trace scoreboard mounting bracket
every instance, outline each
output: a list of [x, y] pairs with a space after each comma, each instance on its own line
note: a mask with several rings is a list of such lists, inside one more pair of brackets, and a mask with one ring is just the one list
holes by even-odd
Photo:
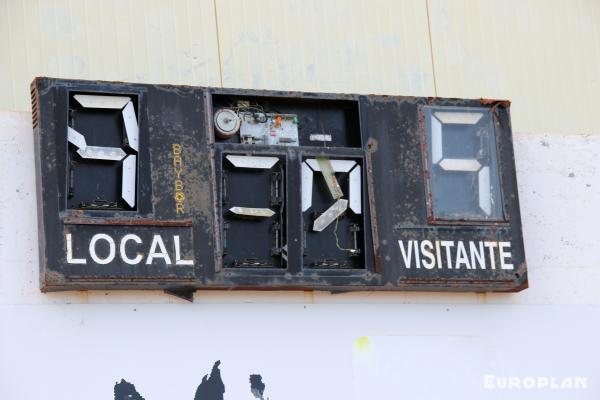
[[94, 289], [159, 289], [190, 301], [196, 289], [253, 289], [355, 291], [389, 290], [520, 291], [528, 286], [521, 225], [508, 101], [289, 92], [37, 78], [31, 84], [36, 160], [40, 258], [40, 283], [42, 291]]

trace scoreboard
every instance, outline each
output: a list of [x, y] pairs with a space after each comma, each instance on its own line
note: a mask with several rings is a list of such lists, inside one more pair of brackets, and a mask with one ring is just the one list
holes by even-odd
[[162, 289], [188, 298], [195, 289], [306, 289], [338, 291], [399, 290], [518, 291], [528, 287], [523, 244], [508, 101], [286, 92], [36, 78], [31, 87], [38, 199], [41, 290], [46, 291], [82, 289]]

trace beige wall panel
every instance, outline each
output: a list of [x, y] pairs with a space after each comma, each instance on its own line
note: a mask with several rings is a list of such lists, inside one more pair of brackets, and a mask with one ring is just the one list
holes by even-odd
[[454, 97], [482, 97], [505, 98], [512, 100], [512, 121], [514, 130], [520, 132], [574, 133], [589, 133], [600, 134], [600, 120], [598, 112], [600, 108], [600, 2], [596, 0], [509, 0], [505, 1], [429, 0], [429, 6], [433, 54], [438, 95]]
[[34, 76], [50, 76], [54, 77], [216, 86], [220, 85], [220, 79], [214, 4], [212, 0], [175, 0], [171, 1], [139, 0], [82, 1], [78, 0], [0, 0], [0, 109], [30, 110], [29, 84]]
[[382, 1], [324, 1], [264, 0], [248, 2], [233, 0], [217, 0], [217, 15], [224, 87], [233, 87], [332, 92], [350, 92], [388, 94], [433, 95], [434, 89], [428, 35], [426, 5], [424, 0]]

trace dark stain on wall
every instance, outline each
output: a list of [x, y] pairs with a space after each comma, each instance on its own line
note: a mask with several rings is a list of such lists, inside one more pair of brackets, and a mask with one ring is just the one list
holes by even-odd
[[[214, 364], [210, 373], [203, 376], [202, 380], [195, 393], [194, 400], [224, 400], [225, 387], [221, 377], [221, 373], [219, 367], [221, 362], [218, 359]], [[121, 379], [121, 381], [116, 383], [114, 387], [114, 400], [146, 400], [137, 391], [133, 384]], [[264, 400], [264, 395], [265, 385], [260, 374], [251, 374], [249, 378], [251, 391], [255, 399]]]
[[257, 374], [251, 374], [249, 378], [250, 383], [251, 387], [251, 391], [255, 398], [262, 400], [264, 400], [263, 396], [265, 388], [265, 384], [263, 383], [261, 375]]
[[116, 383], [114, 387], [114, 400], [145, 400], [137, 391], [134, 385], [128, 382], [121, 378], [121, 381]]
[[220, 364], [220, 360], [217, 360], [214, 364], [211, 371], [210, 376], [208, 374], [203, 377], [201, 383], [198, 387], [195, 395], [194, 400], [223, 400], [223, 395], [225, 392], [225, 387], [221, 377], [219, 366]]

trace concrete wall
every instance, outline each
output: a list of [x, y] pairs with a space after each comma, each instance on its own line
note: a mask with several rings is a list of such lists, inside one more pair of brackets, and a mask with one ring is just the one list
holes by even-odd
[[[596, 225], [600, 222], [600, 126], [597, 118], [600, 62], [600, 3], [593, 1], [370, 1], [103, 1], [0, 1], [0, 356], [0, 399], [112, 399], [115, 382], [130, 381], [145, 399], [194, 399], [196, 389], [220, 391], [214, 384], [218, 370], [225, 387], [225, 399], [254, 399], [249, 380], [251, 374], [261, 374], [265, 399], [471, 399], [597, 399], [600, 395], [600, 348], [597, 337], [600, 332], [600, 257]], [[531, 288], [517, 294], [429, 293], [196, 292], [193, 305], [159, 292], [72, 292], [45, 294], [39, 292], [33, 145], [29, 108], [29, 81], [36, 75], [77, 78], [256, 88], [463, 97], [511, 98], [520, 198]], [[586, 377], [586, 389], [486, 389], [486, 375], [547, 378]], [[200, 384], [219, 359], [221, 363], [204, 385]]]

